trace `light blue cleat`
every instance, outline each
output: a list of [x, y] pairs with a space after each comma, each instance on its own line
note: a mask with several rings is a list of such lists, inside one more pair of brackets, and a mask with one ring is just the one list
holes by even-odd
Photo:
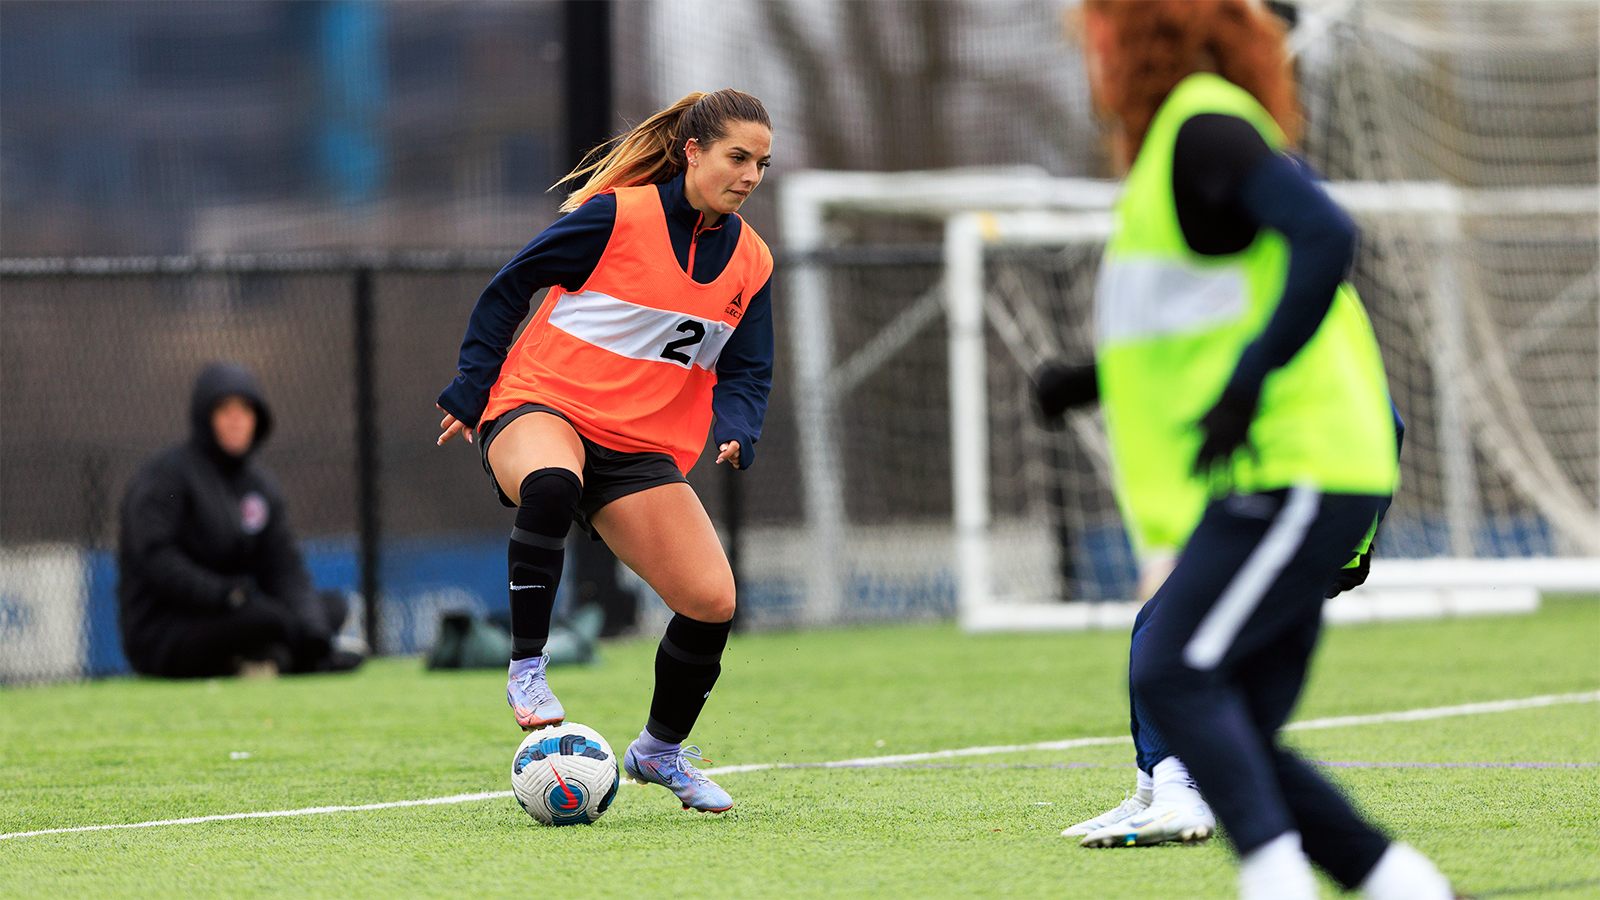
[[547, 684], [545, 670], [550, 655], [510, 661], [508, 676], [507, 699], [521, 728], [526, 731], [561, 723], [564, 719], [564, 709]]
[[661, 757], [645, 757], [635, 752], [635, 744], [630, 744], [624, 756], [624, 769], [629, 779], [640, 784], [655, 784], [665, 786], [676, 795], [684, 809], [693, 809], [703, 812], [719, 813], [730, 809], [734, 802], [729, 794], [686, 759], [691, 758], [708, 763], [696, 746], [684, 747], [677, 754]]

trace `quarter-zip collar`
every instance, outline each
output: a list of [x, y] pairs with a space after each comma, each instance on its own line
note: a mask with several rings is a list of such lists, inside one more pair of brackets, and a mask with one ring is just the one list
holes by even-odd
[[699, 240], [704, 233], [720, 230], [729, 219], [731, 214], [722, 215], [714, 225], [704, 225], [705, 215], [688, 201], [685, 189], [685, 175], [681, 174], [670, 181], [658, 186], [666, 216], [683, 226], [690, 237], [684, 269], [693, 279], [695, 264], [695, 258]]
[[704, 214], [688, 201], [685, 190], [685, 175], [681, 174], [670, 181], [659, 186], [664, 209], [668, 217], [676, 220], [693, 234], [721, 228], [728, 219], [729, 215], [723, 215], [716, 224], [703, 227]]

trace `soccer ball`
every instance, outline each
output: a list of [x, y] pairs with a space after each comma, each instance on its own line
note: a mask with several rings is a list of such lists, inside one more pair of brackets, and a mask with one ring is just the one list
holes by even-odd
[[570, 825], [592, 823], [605, 813], [615, 797], [620, 781], [618, 761], [610, 746], [598, 732], [584, 725], [569, 722], [531, 732], [517, 749], [512, 768], [512, 791], [524, 810], [537, 821], [547, 825]]

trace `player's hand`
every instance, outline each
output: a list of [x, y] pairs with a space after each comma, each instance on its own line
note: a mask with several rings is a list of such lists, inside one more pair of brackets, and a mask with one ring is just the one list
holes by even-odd
[[458, 434], [462, 434], [467, 443], [474, 443], [473, 430], [467, 427], [447, 411], [440, 424], [442, 432], [436, 442], [437, 446], [442, 446]]
[[1248, 447], [1248, 433], [1258, 406], [1258, 394], [1225, 389], [1218, 401], [1197, 423], [1203, 434], [1203, 439], [1192, 470], [1197, 477], [1208, 478], [1219, 467], [1225, 469], [1239, 447]]
[[1325, 592], [1325, 599], [1330, 599], [1342, 592], [1347, 591], [1364, 583], [1370, 571], [1371, 555], [1371, 549], [1359, 555], [1357, 565], [1340, 569]]
[[715, 461], [718, 465], [727, 460], [737, 469], [740, 459], [740, 445], [738, 441], [728, 441], [719, 445], [719, 453]]
[[1048, 361], [1037, 368], [1032, 375], [1030, 382], [1030, 392], [1036, 408], [1044, 419], [1049, 420], [1061, 416], [1066, 410], [1094, 402], [1098, 399], [1098, 383], [1094, 364], [1070, 364], [1058, 361]]

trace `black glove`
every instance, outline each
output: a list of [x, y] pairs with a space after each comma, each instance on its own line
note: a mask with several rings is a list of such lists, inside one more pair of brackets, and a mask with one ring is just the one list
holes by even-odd
[[1204, 436], [1193, 467], [1194, 475], [1207, 478], [1219, 466], [1225, 468], [1240, 447], [1248, 447], [1248, 433], [1257, 409], [1258, 393], [1225, 389], [1216, 404], [1199, 420], [1198, 425]]
[[1370, 565], [1372, 552], [1370, 548], [1365, 552], [1359, 555], [1357, 566], [1343, 568], [1339, 570], [1325, 592], [1325, 599], [1330, 599], [1340, 593], [1351, 589], [1364, 583], [1370, 571]]
[[1059, 417], [1068, 409], [1095, 402], [1098, 398], [1098, 382], [1094, 364], [1069, 364], [1057, 361], [1043, 363], [1034, 373], [1031, 380], [1031, 393], [1036, 408], [1041, 416], [1047, 420]]

